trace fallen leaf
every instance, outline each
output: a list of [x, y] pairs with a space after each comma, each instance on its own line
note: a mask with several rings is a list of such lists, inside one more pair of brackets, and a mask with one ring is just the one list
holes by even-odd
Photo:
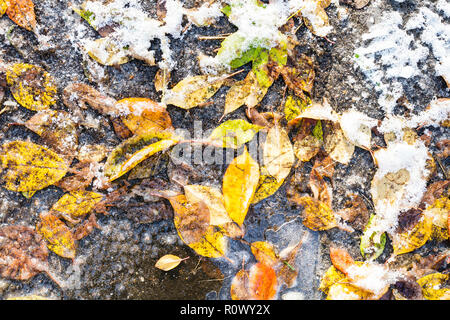
[[328, 268], [328, 269], [322, 277], [320, 284], [319, 289], [320, 290], [326, 294], [328, 294], [330, 287], [336, 283], [338, 283], [342, 280], [346, 280], [346, 278], [345, 274], [340, 271], [334, 266], [333, 265]]
[[334, 215], [333, 211], [329, 207], [329, 206], [321, 201], [308, 196], [302, 196], [304, 197], [295, 198], [292, 200], [304, 207], [302, 215], [303, 219], [303, 224], [310, 229], [314, 231], [318, 231], [327, 230], [333, 228], [337, 226], [337, 222]]
[[277, 179], [278, 181], [283, 180], [288, 176], [295, 161], [294, 151], [288, 135], [286, 131], [278, 125], [276, 125], [270, 129], [269, 129], [264, 146], [263, 151], [264, 166], [269, 174]]
[[[6, 12], [9, 18], [13, 21], [18, 25], [30, 31], [34, 31], [36, 27], [36, 18], [34, 10], [34, 4], [32, 0], [4, 0], [3, 4], [1, 5], [2, 9], [1, 11]], [[6, 10], [4, 9], [6, 4]]]
[[377, 227], [379, 217], [376, 215], [372, 215], [369, 220], [367, 224], [361, 237], [360, 248], [361, 254], [365, 260], [374, 260], [380, 256], [383, 252], [385, 247], [386, 239], [386, 234], [377, 230], [376, 225]]
[[417, 280], [417, 281], [422, 288], [422, 292], [425, 299], [430, 300], [450, 300], [450, 290], [448, 287], [444, 287], [445, 283], [449, 282], [449, 275], [441, 273], [432, 273], [421, 278]]
[[290, 89], [294, 91], [296, 95], [306, 101], [308, 100], [303, 92], [311, 92], [315, 76], [314, 67], [313, 61], [307, 56], [303, 54], [298, 55], [300, 56], [294, 56], [289, 58], [287, 64], [281, 68], [281, 74], [286, 84]]
[[281, 186], [285, 180], [278, 180], [277, 178], [270, 175], [265, 167], [261, 167], [261, 172], [260, 174], [257, 188], [253, 197], [252, 204], [255, 204], [264, 199], [274, 194]]
[[252, 253], [257, 261], [267, 266], [269, 266], [273, 268], [279, 261], [277, 254], [275, 253], [275, 249], [273, 244], [266, 241], [258, 241], [251, 243], [251, 249]]
[[31, 228], [26, 226], [14, 225], [5, 225], [0, 228], [0, 275], [4, 278], [19, 280], [27, 280], [39, 273], [47, 270], [47, 264], [48, 250], [42, 237]]
[[399, 233], [394, 233], [391, 238], [394, 250], [394, 254], [398, 255], [410, 252], [424, 245], [430, 238], [432, 234], [432, 219], [427, 215], [422, 215], [422, 216], [417, 224], [409, 230]]
[[0, 159], [4, 170], [2, 179], [5, 181], [5, 188], [18, 192], [35, 192], [55, 183], [65, 176], [68, 169], [68, 164], [54, 152], [48, 149], [31, 142], [21, 141], [14, 141], [3, 144], [0, 154]]
[[129, 52], [125, 49], [119, 47], [114, 40], [109, 37], [105, 37], [94, 40], [88, 40], [83, 43], [83, 47], [90, 57], [97, 62], [103, 65], [109, 66], [120, 65], [126, 63], [130, 61], [129, 56], [128, 58]]
[[171, 254], [167, 254], [162, 257], [156, 262], [155, 267], [164, 271], [169, 271], [177, 267], [184, 259], [177, 256]]
[[263, 129], [263, 127], [256, 125], [254, 125], [244, 120], [240, 119], [230, 120], [226, 121], [219, 126], [213, 130], [211, 134], [207, 140], [213, 143], [216, 143], [220, 145], [224, 148], [232, 148], [237, 149], [242, 145], [250, 141], [255, 135], [259, 130]]
[[228, 167], [223, 177], [223, 184], [222, 188], [225, 208], [230, 218], [241, 226], [245, 219], [249, 207], [253, 199], [258, 184], [260, 171], [259, 166], [251, 157], [246, 148], [244, 148], [243, 154], [235, 158]]
[[66, 258], [75, 259], [77, 245], [73, 235], [69, 228], [57, 217], [50, 213], [40, 213], [40, 220], [36, 226], [36, 231], [42, 235], [47, 241], [47, 246], [50, 250], [54, 252], [60, 256]]
[[232, 282], [230, 291], [232, 300], [270, 300], [274, 298], [277, 290], [277, 280], [275, 272], [272, 268], [261, 263], [256, 263], [250, 268], [249, 272], [242, 270], [237, 273]]
[[89, 213], [94, 209], [95, 205], [103, 199], [103, 195], [99, 193], [88, 191], [73, 191], [64, 195], [52, 206], [51, 211], [54, 214], [63, 217], [67, 221], [73, 223], [77, 223]]
[[330, 287], [328, 291], [327, 300], [368, 300], [372, 295], [371, 293], [363, 290], [354, 285], [347, 283], [338, 283], [340, 282], [334, 284]]
[[343, 132], [338, 123], [328, 123], [326, 126], [327, 129], [324, 138], [324, 149], [332, 159], [343, 164], [348, 164], [352, 157], [354, 152], [355, 146], [347, 140]]
[[47, 109], [56, 103], [57, 89], [53, 77], [43, 69], [34, 65], [21, 63], [17, 63], [8, 67], [6, 73], [6, 78], [12, 94], [19, 104], [28, 109], [35, 111]]
[[173, 129], [171, 119], [169, 114], [166, 110], [165, 106], [159, 104], [148, 98], [128, 98], [120, 100], [116, 104], [116, 109], [120, 110], [119, 112], [126, 115], [121, 118], [124, 125], [136, 135], [140, 135], [154, 131], [163, 131], [169, 129]]
[[181, 81], [170, 90], [166, 94], [163, 100], [164, 104], [171, 104], [184, 109], [189, 109], [200, 105], [205, 102], [215, 94], [221, 87], [225, 79], [222, 77], [212, 77], [205, 75], [201, 75], [199, 76], [194, 76], [186, 78]]
[[346, 275], [348, 274], [348, 270], [350, 267], [355, 265], [355, 262], [348, 252], [348, 251], [342, 248], [335, 247], [331, 246], [333, 247], [330, 247], [330, 256], [332, 264], [340, 271]]

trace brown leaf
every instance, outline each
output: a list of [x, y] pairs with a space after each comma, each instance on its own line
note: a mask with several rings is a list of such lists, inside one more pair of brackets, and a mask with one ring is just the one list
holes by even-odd
[[36, 18], [34, 10], [34, 5], [32, 0], [6, 0], [7, 6], [6, 13], [10, 19], [20, 26], [32, 32], [36, 27]]
[[334, 247], [330, 247], [330, 256], [332, 264], [340, 271], [347, 275], [347, 271], [349, 267], [355, 265], [355, 262], [346, 249]]
[[357, 194], [350, 194], [350, 200], [346, 202], [347, 208], [342, 209], [336, 212], [336, 214], [346, 221], [349, 222], [352, 227], [359, 230], [363, 230], [367, 223], [369, 219], [369, 213], [366, 205], [365, 204], [363, 199]]
[[30, 227], [14, 225], [0, 227], [0, 273], [1, 277], [18, 280], [27, 280], [39, 273], [46, 270], [47, 266], [48, 249], [43, 238]]
[[88, 108], [86, 104], [90, 105], [93, 109], [99, 112], [104, 115], [108, 115], [117, 116], [117, 111], [115, 107], [116, 100], [112, 98], [101, 93], [92, 87], [86, 84], [82, 83], [71, 83], [64, 89], [63, 94], [63, 100], [64, 104], [72, 110], [76, 111], [80, 108], [84, 109]]
[[86, 220], [80, 225], [76, 228], [73, 234], [74, 239], [76, 240], [80, 240], [88, 235], [93, 232], [95, 228], [100, 229], [101, 229], [97, 222], [96, 217], [94, 213], [92, 213], [87, 220]]
[[306, 100], [305, 96], [304, 91], [309, 93], [312, 90], [315, 76], [314, 65], [313, 61], [307, 56], [302, 54], [298, 57], [292, 57], [288, 60], [288, 64], [281, 69], [281, 74], [287, 86], [294, 91], [297, 96]]

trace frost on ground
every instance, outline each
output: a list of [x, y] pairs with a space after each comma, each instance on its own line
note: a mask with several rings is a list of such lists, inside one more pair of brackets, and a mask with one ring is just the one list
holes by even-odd
[[[404, 79], [422, 79], [426, 82], [424, 78], [423, 71], [433, 67], [425, 64], [426, 57], [432, 56], [435, 60], [434, 75], [446, 77], [447, 81], [450, 73], [450, 26], [448, 22], [449, 12], [449, 4], [443, 0], [436, 3], [430, 2], [418, 6], [412, 15], [408, 15], [396, 9], [392, 9], [372, 18], [375, 22], [370, 25], [368, 31], [362, 35], [360, 45], [354, 52], [354, 60], [356, 64], [362, 71], [380, 94], [378, 103], [388, 113], [392, 112], [398, 100], [404, 93]], [[380, 5], [383, 1], [379, 0], [373, 2], [371, 6]], [[407, 1], [397, 1], [402, 3]]]

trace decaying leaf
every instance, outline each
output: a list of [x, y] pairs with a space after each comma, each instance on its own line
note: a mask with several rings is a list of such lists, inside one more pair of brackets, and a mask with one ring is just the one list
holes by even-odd
[[215, 258], [223, 256], [225, 254], [227, 246], [227, 242], [222, 232], [216, 230], [217, 227], [210, 225], [210, 213], [208, 208], [204, 202], [200, 202], [192, 203], [188, 202], [184, 195], [173, 196], [168, 198], [174, 210], [174, 224], [181, 239], [190, 247], [200, 255]]
[[319, 290], [323, 291], [326, 294], [328, 294], [330, 287], [336, 283], [340, 282], [342, 280], [346, 279], [346, 278], [345, 274], [340, 271], [334, 266], [332, 264], [322, 277], [319, 288]]
[[327, 300], [365, 300], [369, 299], [372, 295], [371, 293], [363, 290], [354, 285], [347, 283], [341, 283], [339, 282], [334, 284], [330, 287], [328, 291]]
[[22, 192], [35, 192], [55, 183], [65, 176], [68, 169], [68, 164], [54, 152], [48, 149], [31, 142], [21, 141], [14, 141], [3, 144], [0, 154], [0, 159], [4, 170], [2, 179], [5, 181], [5, 188], [13, 191]]
[[312, 100], [308, 97], [306, 95], [304, 100], [293, 95], [289, 95], [286, 99], [285, 103], [284, 112], [286, 120], [290, 123], [291, 121], [295, 119], [305, 110], [312, 105]]
[[449, 281], [449, 275], [441, 273], [432, 273], [421, 278], [417, 280], [417, 281], [422, 288], [422, 292], [425, 299], [432, 300], [450, 300], [450, 288], [442, 286]]
[[305, 24], [311, 32], [315, 35], [319, 36], [324, 37], [328, 34], [331, 29], [328, 16], [324, 9], [330, 4], [330, 1], [312, 0], [308, 0], [306, 5], [301, 11]]
[[412, 228], [403, 232], [393, 234], [391, 239], [393, 244], [394, 254], [398, 255], [410, 252], [422, 246], [430, 239], [432, 232], [432, 218], [428, 215], [422, 215], [422, 216], [416, 225]]
[[294, 148], [294, 152], [297, 158], [301, 161], [305, 162], [309, 161], [319, 152], [322, 145], [322, 141], [321, 141], [312, 135], [307, 135], [302, 138], [295, 141], [293, 148]]
[[299, 251], [307, 235], [306, 233], [301, 240], [296, 244], [288, 247], [284, 249], [280, 252], [279, 257], [282, 262], [278, 267], [276, 271], [278, 277], [280, 281], [284, 282], [289, 289], [295, 285], [298, 274], [299, 271], [295, 268], [296, 263], [295, 262]]
[[226, 95], [225, 104], [224, 115], [232, 112], [244, 105], [251, 108], [257, 105], [264, 97], [268, 91], [268, 87], [264, 87], [260, 85], [252, 69], [247, 75], [244, 80], [238, 82], [231, 86]]
[[270, 300], [274, 298], [277, 290], [277, 280], [275, 272], [272, 268], [261, 263], [256, 263], [251, 267], [249, 271], [241, 270], [237, 273], [232, 282], [230, 291], [232, 300]]
[[166, 150], [177, 143], [178, 139], [173, 134], [166, 132], [152, 132], [141, 135], [132, 137], [122, 143], [111, 152], [107, 159], [104, 170], [106, 176], [108, 176], [110, 181], [112, 181], [122, 176], [132, 169], [140, 163], [158, 152]]
[[165, 106], [159, 104], [148, 98], [128, 98], [120, 100], [116, 104], [116, 109], [125, 114], [122, 118], [122, 121], [134, 134], [139, 135], [155, 131], [163, 131], [167, 129], [173, 129], [171, 119], [169, 114], [166, 110]]
[[224, 202], [224, 198], [221, 192], [217, 189], [213, 187], [204, 186], [200, 185], [185, 185], [184, 188], [186, 199], [191, 203], [203, 202], [208, 208], [210, 213], [210, 218], [209, 222], [211, 225], [218, 226], [228, 223], [232, 221], [226, 210]]
[[207, 140], [226, 148], [232, 148], [237, 149], [242, 145], [250, 141], [254, 137], [257, 132], [263, 128], [262, 126], [254, 125], [244, 120], [240, 119], [230, 120], [226, 121], [216, 128], [213, 131]]
[[268, 173], [279, 181], [285, 179], [288, 175], [295, 161], [294, 151], [288, 135], [286, 131], [278, 125], [276, 125], [270, 129], [267, 135], [265, 143], [263, 153], [264, 165]]
[[309, 93], [312, 89], [315, 76], [314, 67], [313, 61], [307, 56], [303, 54], [299, 55], [301, 56], [289, 57], [287, 65], [281, 68], [281, 74], [286, 84], [290, 89], [294, 91], [297, 96], [301, 98], [305, 101], [307, 101], [304, 91]]
[[355, 145], [348, 141], [338, 123], [328, 123], [326, 126], [327, 129], [324, 138], [324, 148], [330, 157], [334, 160], [343, 164], [348, 164], [353, 156]]
[[228, 213], [229, 217], [239, 225], [242, 225], [245, 219], [249, 207], [253, 199], [259, 180], [259, 175], [260, 173], [259, 166], [251, 157], [246, 148], [245, 147], [243, 154], [237, 157], [231, 162], [226, 171], [223, 178], [223, 195], [225, 208]]
[[170, 91], [168, 91], [163, 101], [166, 104], [171, 104], [184, 109], [189, 109], [200, 105], [205, 102], [215, 94], [221, 87], [225, 79], [222, 77], [211, 77], [204, 75], [194, 76], [186, 78], [173, 87]]
[[259, 181], [251, 204], [259, 203], [258, 202], [274, 194], [281, 186], [285, 180], [278, 180], [277, 178], [270, 175], [265, 167], [261, 167], [261, 172], [259, 177]]
[[155, 267], [164, 271], [169, 271], [177, 267], [184, 259], [177, 256], [171, 254], [167, 254], [162, 257], [156, 262]]
[[35, 232], [32, 228], [26, 226], [14, 225], [5, 225], [0, 228], [0, 275], [4, 278], [20, 280], [27, 280], [39, 273], [47, 270], [47, 264], [48, 250], [44, 241], [40, 235]]
[[28, 109], [35, 111], [46, 109], [56, 103], [57, 88], [54, 83], [52, 76], [40, 67], [34, 65], [21, 63], [17, 63], [8, 67], [6, 74], [6, 78], [12, 94], [19, 104]]
[[84, 41], [84, 49], [89, 55], [92, 59], [103, 65], [110, 66], [123, 64], [129, 62], [129, 52], [125, 49], [118, 46], [115, 41], [109, 37], [105, 37], [91, 41]]
[[73, 223], [77, 223], [84, 217], [91, 212], [97, 203], [103, 199], [103, 195], [99, 193], [88, 191], [74, 191], [64, 195], [52, 206], [51, 211], [54, 214], [56, 214], [62, 217], [67, 221]]
[[36, 226], [36, 231], [42, 235], [47, 241], [47, 246], [49, 249], [62, 257], [67, 258], [74, 259], [76, 254], [77, 243], [76, 243], [73, 235], [69, 228], [57, 217], [50, 213], [40, 213], [40, 220]]
[[2, 14], [6, 12], [9, 18], [13, 21], [18, 25], [30, 31], [34, 31], [36, 27], [36, 18], [34, 10], [34, 4], [32, 0], [2, 0], [0, 3], [1, 10], [0, 11]]
[[372, 215], [369, 220], [367, 224], [361, 237], [360, 250], [362, 255], [364, 259], [369, 260], [374, 260], [380, 256], [383, 252], [385, 247], [386, 239], [386, 234], [374, 228], [377, 224], [379, 217], [375, 215]]
[[308, 196], [296, 198], [293, 200], [304, 207], [303, 214], [302, 212], [303, 220], [303, 224], [312, 230], [317, 231], [327, 230], [336, 227], [337, 223], [333, 211], [329, 207], [329, 206], [321, 201]]
[[266, 241], [256, 241], [251, 244], [251, 250], [253, 254], [257, 261], [265, 265], [269, 266], [273, 268], [279, 261], [277, 254], [275, 253], [275, 249], [272, 243], [270, 243]]

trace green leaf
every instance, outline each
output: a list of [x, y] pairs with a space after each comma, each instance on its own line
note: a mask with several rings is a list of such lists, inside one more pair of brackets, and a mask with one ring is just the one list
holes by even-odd
[[380, 256], [383, 252], [385, 247], [386, 239], [386, 233], [381, 233], [373, 229], [373, 226], [377, 223], [377, 219], [376, 215], [372, 214], [367, 224], [363, 234], [361, 238], [360, 249], [362, 256], [367, 260], [374, 260]]
[[323, 142], [323, 132], [321, 120], [318, 120], [315, 126], [312, 131], [312, 135], [318, 139]]

